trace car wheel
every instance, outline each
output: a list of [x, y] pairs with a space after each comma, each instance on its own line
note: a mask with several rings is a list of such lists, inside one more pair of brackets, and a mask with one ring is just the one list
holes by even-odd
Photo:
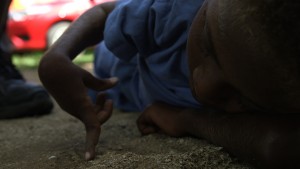
[[48, 48], [52, 45], [53, 45], [56, 40], [62, 35], [64, 31], [68, 28], [71, 23], [72, 22], [61, 22], [54, 24], [49, 30], [47, 36], [47, 42]]

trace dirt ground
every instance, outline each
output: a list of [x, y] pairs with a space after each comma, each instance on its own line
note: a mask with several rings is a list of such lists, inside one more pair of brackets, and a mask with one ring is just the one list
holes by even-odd
[[[202, 140], [187, 137], [185, 138], [173, 138], [163, 135], [156, 134], [147, 136], [141, 136], [137, 129], [135, 122], [139, 113], [124, 113], [115, 111], [112, 117], [102, 128], [102, 132], [97, 150], [98, 154], [95, 160], [86, 163], [83, 155], [85, 135], [83, 125], [76, 119], [64, 112], [56, 105], [51, 114], [40, 117], [31, 117], [19, 119], [7, 120], [0, 120], [0, 168], [3, 169], [99, 169], [119, 169], [150, 168], [177, 169], [181, 168], [192, 169], [250, 169], [251, 167], [245, 163], [231, 157], [220, 147], [213, 146]], [[27, 70], [22, 72], [28, 80], [39, 83], [35, 70]]]

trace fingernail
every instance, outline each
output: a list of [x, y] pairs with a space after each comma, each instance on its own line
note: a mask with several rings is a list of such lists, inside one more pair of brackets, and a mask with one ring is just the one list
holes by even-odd
[[92, 155], [88, 152], [85, 153], [85, 158], [86, 160], [90, 160], [91, 156]]
[[114, 83], [118, 82], [119, 78], [118, 80], [118, 77], [113, 77], [109, 79], [112, 83]]

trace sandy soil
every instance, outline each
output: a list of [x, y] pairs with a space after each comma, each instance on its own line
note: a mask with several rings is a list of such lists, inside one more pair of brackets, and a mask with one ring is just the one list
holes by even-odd
[[[117, 169], [152, 168], [178, 169], [181, 168], [193, 169], [250, 169], [251, 167], [245, 163], [231, 157], [220, 147], [213, 146], [202, 140], [187, 137], [185, 138], [173, 138], [163, 135], [156, 134], [147, 136], [141, 136], [136, 127], [135, 122], [139, 113], [123, 113], [116, 110], [110, 120], [103, 126], [98, 148], [97, 147], [98, 154], [95, 160], [86, 163], [83, 157], [84, 140], [85, 136], [83, 125], [76, 119], [63, 112], [57, 105], [51, 114], [40, 117], [31, 117], [19, 119], [7, 120], [0, 120], [0, 169], [94, 169], [99, 168], [104, 169], [108, 168]], [[38, 82], [36, 72], [26, 70], [24, 74], [28, 80]]]

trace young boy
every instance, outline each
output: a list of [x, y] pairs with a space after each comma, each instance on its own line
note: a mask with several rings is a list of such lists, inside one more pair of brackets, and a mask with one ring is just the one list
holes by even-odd
[[[138, 127], [142, 134], [149, 134], [159, 130], [169, 135], [178, 137], [188, 135], [206, 139], [224, 148], [237, 157], [247, 160], [258, 166], [266, 168], [300, 168], [298, 161], [300, 157], [299, 113], [300, 109], [299, 48], [299, 15], [300, 4], [291, 0], [244, 0], [219, 0], [193, 1], [169, 0], [125, 0], [118, 3], [113, 2], [96, 6], [80, 17], [45, 55], [39, 67], [39, 75], [45, 86], [64, 110], [78, 118], [85, 124], [87, 133], [86, 160], [94, 159], [95, 149], [100, 133], [100, 126], [110, 117], [112, 110], [112, 101], [106, 100], [103, 94], [99, 94], [95, 105], [86, 94], [87, 89], [104, 90], [111, 88], [108, 92], [118, 108], [128, 110], [139, 110], [143, 112], [137, 121]], [[102, 78], [117, 76], [120, 84], [112, 88], [117, 82], [117, 78], [97, 79], [84, 70], [74, 65], [71, 60], [87, 46], [103, 41], [97, 49], [95, 63], [95, 73]], [[191, 96], [190, 87], [194, 97]]]

